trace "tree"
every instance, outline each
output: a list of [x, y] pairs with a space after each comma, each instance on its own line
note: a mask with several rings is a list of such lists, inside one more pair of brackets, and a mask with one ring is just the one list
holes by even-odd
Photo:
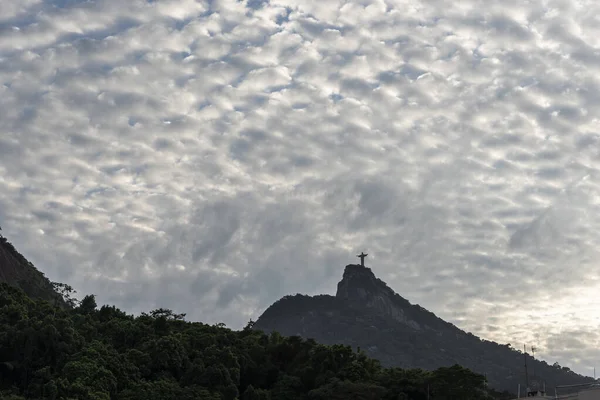
[[242, 395], [242, 400], [270, 400], [270, 397], [268, 391], [261, 389], [256, 389], [251, 385], [249, 385]]
[[[63, 283], [55, 282], [51, 282], [54, 290], [56, 292], [61, 296], [63, 300], [70, 308], [74, 308], [77, 301], [77, 299], [73, 296], [76, 292], [71, 286]], [[58, 303], [54, 304], [58, 306]]]
[[255, 323], [256, 322], [251, 319], [250, 319], [243, 329], [246, 331], [250, 331], [254, 327]]
[[386, 391], [385, 388], [368, 382], [359, 382], [341, 381], [334, 378], [327, 384], [309, 392], [309, 400], [378, 400], [382, 398]]
[[85, 359], [78, 361], [71, 361], [66, 364], [61, 373], [62, 376], [59, 381], [60, 392], [67, 396], [77, 398], [89, 398], [110, 400], [111, 394], [115, 394], [117, 387], [117, 380], [111, 372], [98, 364], [95, 360]]
[[171, 309], [160, 308], [151, 311], [150, 314], [151, 317], [156, 319], [160, 318], [164, 318], [168, 320], [184, 321], [186, 315], [185, 313], [179, 314], [174, 313]]
[[477, 400], [481, 398], [484, 391], [485, 377], [475, 373], [457, 364], [451, 367], [445, 368], [440, 368], [432, 372], [431, 377], [431, 387], [436, 399]]
[[95, 295], [91, 294], [93, 295], [87, 295], [79, 302], [78, 311], [83, 314], [90, 314], [95, 311], [96, 311], [97, 305], [95, 298]]

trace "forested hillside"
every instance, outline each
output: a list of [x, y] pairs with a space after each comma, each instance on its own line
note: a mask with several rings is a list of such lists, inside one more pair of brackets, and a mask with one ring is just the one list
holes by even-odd
[[386, 400], [413, 399], [440, 399], [466, 400], [504, 397], [486, 390], [484, 377], [459, 366], [438, 369], [430, 372], [381, 367], [379, 362], [347, 346], [339, 345], [328, 346], [296, 337], [285, 338], [277, 333], [267, 334], [251, 329], [251, 323], [241, 331], [233, 331], [221, 325], [209, 325], [184, 321], [184, 316], [162, 309], [135, 317], [111, 306], [97, 307], [93, 296], [86, 296], [72, 308], [59, 308], [46, 301], [30, 299], [22, 290], [2, 283], [0, 287], [0, 398], [15, 400], [25, 399], [136, 400], [202, 399], [211, 400], [281, 400], [382, 399]]

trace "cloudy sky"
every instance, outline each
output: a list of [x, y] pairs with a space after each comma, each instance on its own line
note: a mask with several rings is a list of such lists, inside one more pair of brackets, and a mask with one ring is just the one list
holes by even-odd
[[189, 319], [239, 328], [284, 294], [333, 293], [346, 264], [355, 262], [358, 251], [368, 252], [367, 264], [400, 295], [475, 334], [518, 347], [525, 343], [536, 345], [541, 356], [587, 374], [600, 364], [599, 250], [600, 234], [600, 6], [596, 1], [386, 0], [208, 0], [0, 0], [0, 224], [6, 237], [50, 279], [69, 283], [82, 294], [95, 293], [100, 303], [114, 304], [132, 313], [164, 307], [187, 313]]

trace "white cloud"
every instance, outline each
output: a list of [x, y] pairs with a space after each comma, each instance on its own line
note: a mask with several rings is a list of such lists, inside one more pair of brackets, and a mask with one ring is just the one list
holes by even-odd
[[333, 292], [345, 264], [353, 262], [355, 251], [366, 250], [376, 273], [402, 295], [473, 333], [502, 342], [538, 344], [540, 355], [587, 374], [599, 356], [596, 329], [600, 314], [592, 300], [599, 286], [597, 268], [600, 216], [598, 146], [599, 95], [598, 5], [592, 1], [476, 2], [416, 2], [394, 1], [331, 2], [145, 1], [49, 2], [0, 0], [0, 220], [7, 237], [47, 275], [133, 312], [166, 305], [205, 322], [223, 321], [238, 328], [283, 294]]

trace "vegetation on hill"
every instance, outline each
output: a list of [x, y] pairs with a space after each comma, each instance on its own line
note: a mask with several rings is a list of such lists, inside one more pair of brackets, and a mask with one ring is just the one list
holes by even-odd
[[[482, 339], [440, 319], [428, 311], [418, 306], [404, 306], [407, 302], [395, 294], [394, 299], [399, 298], [406, 321], [399, 321], [372, 308], [367, 308], [338, 297], [326, 295], [309, 296], [297, 294], [285, 296], [270, 306], [258, 319], [253, 328], [267, 332], [276, 331], [285, 336], [294, 335], [313, 339], [322, 344], [342, 344], [363, 349], [367, 355], [380, 361], [384, 367], [417, 368], [429, 370], [458, 364], [475, 372], [486, 375], [490, 387], [498, 390], [516, 392], [518, 384], [525, 388], [524, 354], [521, 350], [512, 348], [509, 344], [504, 345]], [[528, 354], [527, 361], [531, 378], [546, 383], [547, 390], [553, 394], [555, 385], [568, 385], [594, 382], [592, 378], [582, 376], [556, 363], [552, 364], [534, 358]]]
[[232, 331], [221, 324], [209, 325], [184, 321], [184, 316], [162, 308], [134, 317], [112, 306], [97, 307], [94, 296], [90, 295], [73, 302], [74, 308], [59, 307], [48, 301], [32, 299], [18, 288], [0, 282], [0, 398], [16, 400], [24, 399], [137, 400], [202, 399], [211, 400], [341, 400], [458, 399], [463, 400], [507, 397], [486, 390], [484, 377], [457, 365], [430, 371], [415, 369], [385, 368], [362, 352], [343, 345], [324, 345], [297, 337], [283, 337], [277, 333], [265, 334], [252, 328], [252, 322], [242, 331]]

